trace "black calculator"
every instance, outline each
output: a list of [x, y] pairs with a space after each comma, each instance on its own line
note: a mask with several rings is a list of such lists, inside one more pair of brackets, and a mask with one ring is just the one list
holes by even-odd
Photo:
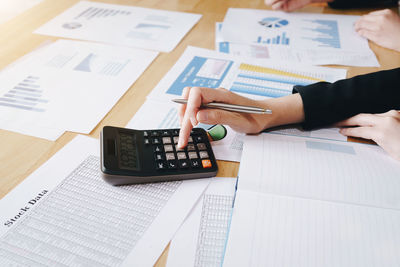
[[206, 131], [201, 128], [193, 128], [191, 132], [187, 146], [183, 149], [177, 149], [179, 129], [136, 130], [132, 129], [105, 126], [102, 131], [100, 136], [101, 150], [101, 170], [104, 180], [113, 185], [135, 184], [179, 180], [213, 177], [217, 174], [218, 168]]

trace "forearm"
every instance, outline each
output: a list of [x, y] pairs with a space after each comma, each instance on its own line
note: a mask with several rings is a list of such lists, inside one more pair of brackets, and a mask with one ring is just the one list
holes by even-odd
[[304, 128], [309, 129], [326, 126], [350, 117], [360, 113], [382, 113], [392, 109], [400, 109], [400, 68], [396, 69], [357, 76], [353, 78], [339, 81], [332, 83], [318, 83], [294, 89], [294, 93], [300, 93], [304, 107]]

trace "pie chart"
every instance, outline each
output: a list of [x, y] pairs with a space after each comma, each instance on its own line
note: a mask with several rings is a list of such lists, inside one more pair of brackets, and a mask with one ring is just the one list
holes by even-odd
[[289, 24], [288, 20], [275, 17], [268, 17], [266, 18], [265, 18], [260, 21], [259, 22], [260, 25], [270, 28], [280, 28], [288, 25]]

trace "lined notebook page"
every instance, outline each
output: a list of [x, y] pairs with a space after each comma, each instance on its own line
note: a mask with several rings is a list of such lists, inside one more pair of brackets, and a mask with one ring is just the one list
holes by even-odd
[[362, 206], [265, 194], [243, 191], [238, 191], [235, 204], [229, 238], [223, 266], [246, 266], [303, 267], [388, 267], [400, 266], [400, 211]]
[[323, 200], [379, 207], [400, 209], [400, 162], [393, 160], [378, 146], [353, 143], [313, 139], [304, 137], [284, 136], [269, 134], [263, 134], [258, 136], [248, 136], [245, 143], [239, 176], [239, 189], [249, 191]]

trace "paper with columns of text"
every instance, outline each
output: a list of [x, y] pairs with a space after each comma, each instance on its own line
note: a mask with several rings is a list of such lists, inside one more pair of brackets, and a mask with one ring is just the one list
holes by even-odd
[[45, 266], [85, 265], [92, 266], [153, 266], [175, 233], [208, 185], [211, 179], [123, 186], [117, 187], [110, 185], [103, 181], [100, 174], [99, 141], [88, 137], [78, 136], [43, 165], [0, 201], [0, 265]]
[[217, 267], [221, 266], [228, 234], [235, 192], [237, 178], [214, 178], [203, 195], [172, 240], [169, 249], [167, 267], [182, 266], [213, 266]]

